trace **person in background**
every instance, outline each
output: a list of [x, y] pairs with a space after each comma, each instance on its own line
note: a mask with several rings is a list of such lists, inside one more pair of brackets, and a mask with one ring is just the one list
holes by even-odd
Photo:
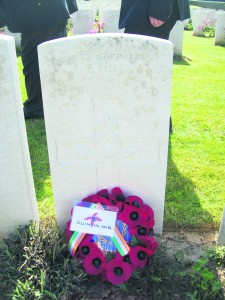
[[151, 36], [159, 38], [168, 39], [170, 32], [175, 24], [177, 20], [184, 20], [190, 18], [189, 0], [141, 0], [141, 4], [139, 0], [122, 0], [121, 4], [119, 24], [119, 29], [125, 28], [125, 33], [139, 34], [144, 35]]
[[[121, 5], [119, 23], [119, 29], [125, 28], [125, 33], [136, 34], [150, 36], [169, 40], [169, 35], [177, 20], [184, 20], [190, 18], [189, 0], [122, 0]], [[170, 133], [172, 133], [172, 120], [170, 117]]]
[[37, 47], [41, 43], [66, 36], [66, 29], [67, 21], [70, 17], [70, 14], [78, 10], [76, 0], [32, 0], [28, 1], [18, 0], [0, 0], [0, 7], [1, 11], [0, 16], [0, 26], [7, 26], [11, 32], [21, 32], [21, 55], [23, 66], [23, 70], [28, 99], [24, 103], [24, 115], [25, 119], [35, 119], [44, 118], [43, 105], [39, 69]]

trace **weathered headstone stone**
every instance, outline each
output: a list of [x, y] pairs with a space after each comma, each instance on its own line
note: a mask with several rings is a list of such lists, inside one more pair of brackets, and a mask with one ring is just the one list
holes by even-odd
[[1, 167], [0, 176], [0, 242], [19, 225], [29, 224], [29, 220], [38, 220], [38, 212], [34, 189], [29, 153], [22, 107], [17, 66], [14, 38], [2, 34], [0, 37], [0, 120], [0, 163]]
[[217, 19], [216, 23], [215, 38], [215, 45], [225, 45], [225, 11], [218, 11], [216, 14], [216, 19]]
[[187, 19], [183, 21], [184, 25], [184, 29], [188, 29], [188, 25], [191, 19]]
[[173, 51], [174, 55], [178, 55], [182, 56], [183, 46], [183, 39], [184, 27], [184, 23], [180, 21], [177, 21], [174, 27], [170, 33], [169, 40], [173, 43], [174, 49]]
[[11, 36], [15, 39], [16, 50], [19, 52], [21, 51], [21, 33], [13, 33], [9, 31], [7, 27], [4, 27], [5, 34]]
[[87, 8], [92, 8], [95, 12], [98, 10], [100, 11], [100, 15], [105, 8], [111, 9], [116, 9], [120, 10], [121, 0], [93, 0], [87, 1], [81, 0], [77, 0], [78, 8], [81, 9], [89, 7]]
[[205, 23], [205, 22], [209, 20], [212, 26], [212, 24], [214, 24], [216, 10], [212, 9], [208, 9], [200, 8], [201, 9], [196, 9], [192, 11], [192, 15], [193, 31], [193, 35], [199, 36], [203, 36], [203, 32], [201, 28]]
[[154, 230], [158, 233], [162, 232], [168, 149], [172, 63], [173, 50], [171, 42], [159, 39], [127, 34], [106, 34], [76, 36], [44, 43], [38, 47], [40, 70], [42, 86], [46, 128], [57, 220], [60, 227], [64, 229], [66, 221], [70, 216], [70, 211], [74, 200], [79, 200], [104, 188], [119, 186], [128, 194], [135, 194], [143, 198], [145, 202], [152, 206], [155, 212], [156, 225]]
[[120, 29], [118, 28], [119, 18], [119, 13], [120, 13], [119, 9], [112, 9], [104, 8], [102, 14], [103, 19], [105, 22], [104, 32], [109, 33], [123, 33], [124, 31], [124, 29]]
[[80, 9], [75, 13], [72, 15], [73, 31], [74, 35], [81, 34], [88, 34], [90, 30], [92, 30], [95, 17], [95, 13], [92, 8], [83, 8], [85, 9]]
[[218, 240], [219, 244], [225, 246], [225, 209], [224, 207], [223, 215], [220, 227]]

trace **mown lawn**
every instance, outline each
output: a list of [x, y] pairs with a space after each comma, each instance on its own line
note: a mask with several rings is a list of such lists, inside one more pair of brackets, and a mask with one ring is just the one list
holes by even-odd
[[[183, 53], [185, 60], [174, 60], [173, 77], [172, 114], [174, 131], [170, 139], [165, 209], [165, 225], [187, 228], [192, 227], [218, 227], [221, 221], [222, 213], [225, 202], [225, 84], [225, 48], [213, 45], [213, 39], [194, 37], [190, 31], [184, 31], [184, 46]], [[26, 121], [26, 123], [31, 157], [36, 191], [40, 214], [41, 218], [48, 218], [54, 215], [54, 209], [46, 142], [44, 122], [40, 120]], [[23, 101], [26, 99], [26, 94], [22, 72], [22, 66], [20, 58], [18, 60]]]

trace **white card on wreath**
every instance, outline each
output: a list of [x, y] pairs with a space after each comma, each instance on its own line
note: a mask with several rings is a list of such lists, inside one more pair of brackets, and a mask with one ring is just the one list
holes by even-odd
[[117, 213], [117, 211], [113, 210], [105, 210], [101, 208], [100, 209], [96, 208], [79, 206], [74, 206], [71, 222], [70, 229], [72, 231], [76, 231], [98, 235], [108, 236], [110, 237], [114, 236], [114, 229], [116, 221]]

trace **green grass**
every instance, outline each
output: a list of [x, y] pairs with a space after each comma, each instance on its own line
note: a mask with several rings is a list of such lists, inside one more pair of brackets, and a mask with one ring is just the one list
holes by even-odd
[[[214, 46], [213, 39], [202, 38], [192, 36], [192, 32], [184, 31], [183, 55], [187, 58], [183, 61], [175, 61], [173, 71], [172, 113], [174, 132], [170, 138], [168, 170], [167, 180], [164, 224], [168, 226], [189, 227], [218, 227], [221, 221], [222, 213], [225, 202], [225, 117], [225, 51], [225, 47]], [[33, 172], [40, 214], [42, 218], [54, 216], [54, 209], [46, 142], [44, 122], [40, 120], [35, 121], [26, 121], [26, 122]], [[26, 98], [20, 58], [18, 58], [23, 102]]]
[[[54, 203], [53, 198], [52, 191], [52, 187], [48, 157], [47, 145], [45, 129], [45, 125], [43, 120], [27, 120], [26, 125], [29, 147], [31, 159], [34, 181], [39, 211], [40, 216], [42, 219], [51, 217], [55, 217]], [[27, 96], [26, 91], [22, 69], [22, 64], [21, 59], [22, 58], [18, 57], [18, 63], [20, 79], [21, 91], [23, 101], [25, 101]]]
[[221, 221], [222, 212], [225, 204], [225, 188], [224, 184], [225, 174], [225, 122], [224, 118], [225, 112], [225, 105], [224, 101], [225, 89], [225, 85], [224, 81], [225, 77], [225, 61], [224, 48], [213, 45], [214, 40], [192, 36], [192, 32], [184, 32], [184, 44], [183, 55], [188, 58], [184, 61], [178, 61], [174, 63], [173, 74], [173, 81], [172, 112], [174, 131], [170, 143], [166, 196], [165, 217], [165, 224], [171, 225], [188, 226], [196, 226], [209, 225], [217, 226]]

